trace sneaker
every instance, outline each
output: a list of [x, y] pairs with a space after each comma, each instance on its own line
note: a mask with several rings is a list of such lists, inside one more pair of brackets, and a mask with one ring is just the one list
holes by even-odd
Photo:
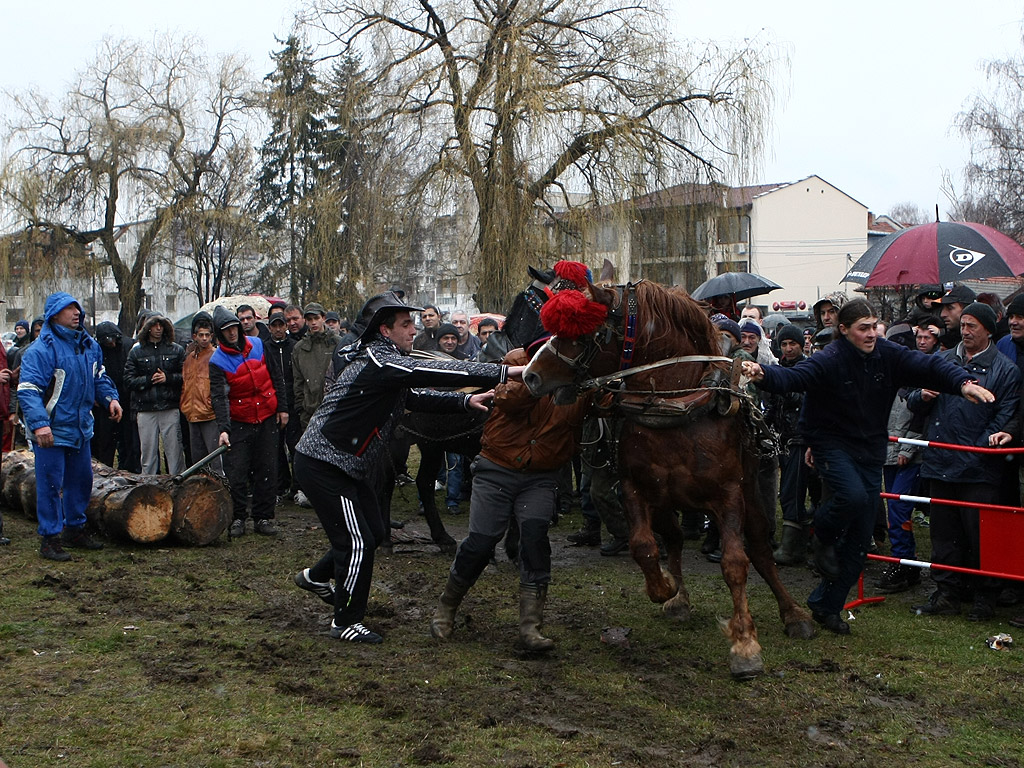
[[434, 489], [435, 491], [439, 491], [446, 490], [446, 485], [444, 484], [440, 481], [435, 481]]
[[723, 556], [721, 547], [719, 547], [705, 555], [707, 561], [713, 563], [721, 563]]
[[600, 554], [603, 556], [615, 556], [627, 550], [629, 546], [629, 540], [625, 538], [621, 538], [615, 537], [600, 547]]
[[294, 503], [298, 506], [305, 508], [311, 508], [312, 506], [307, 496], [301, 491], [297, 491], [294, 497]]
[[827, 614], [820, 612], [812, 611], [812, 617], [814, 621], [832, 633], [839, 635], [846, 635], [850, 634], [850, 627], [848, 623], [842, 620], [838, 614]]
[[67, 526], [63, 533], [63, 546], [70, 548], [74, 548], [90, 550], [99, 550], [103, 548], [104, 544], [89, 536], [85, 530], [84, 526]]
[[401, 487], [407, 485], [414, 484], [415, 480], [406, 472], [396, 475], [396, 486]]
[[263, 518], [263, 519], [254, 520], [253, 527], [255, 533], [266, 536], [273, 536], [277, 535], [278, 531], [272, 519]]
[[912, 516], [912, 521], [913, 525], [921, 527], [930, 527], [930, 518], [921, 511], [915, 511]]
[[228, 538], [238, 538], [244, 536], [246, 532], [245, 521], [244, 519], [234, 519], [228, 530]]
[[42, 558], [59, 562], [66, 562], [72, 559], [71, 555], [63, 549], [60, 536], [54, 535], [52, 536], [44, 536], [41, 543], [40, 554]]
[[447, 510], [448, 514], [453, 515], [457, 515], [461, 514], [460, 506], [456, 505], [448, 505]]
[[293, 576], [294, 583], [299, 587], [314, 594], [329, 605], [335, 606], [335, 590], [333, 585], [329, 582], [324, 583], [312, 581], [309, 576], [309, 569], [307, 568]]
[[0, 536], [0, 546], [5, 546], [10, 544], [11, 540], [8, 538], [4, 536]]
[[382, 643], [383, 639], [382, 636], [366, 628], [360, 623], [356, 623], [343, 628], [337, 627], [333, 622], [330, 631], [330, 637], [338, 639], [353, 642], [375, 644]]
[[887, 567], [875, 584], [876, 589], [883, 593], [896, 593], [908, 590], [920, 583], [920, 569], [895, 563]]
[[928, 602], [924, 604], [912, 606], [912, 610], [919, 615], [959, 615], [961, 607], [959, 600], [948, 596], [939, 590], [935, 590], [929, 598]]
[[399, 530], [404, 529], [406, 523], [393, 519], [392, 518], [389, 522], [390, 529], [395, 530]]

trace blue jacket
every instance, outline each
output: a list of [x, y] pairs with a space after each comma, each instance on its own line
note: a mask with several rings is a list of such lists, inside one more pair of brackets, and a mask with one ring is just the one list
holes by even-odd
[[958, 394], [961, 386], [971, 378], [965, 371], [936, 355], [927, 355], [879, 338], [873, 351], [866, 356], [844, 337], [839, 337], [819, 352], [792, 367], [774, 366], [763, 367], [764, 379], [758, 385], [769, 392], [807, 392], [798, 428], [810, 447], [839, 448], [856, 460], [875, 463], [881, 466], [884, 461], [888, 434], [887, 423], [892, 404], [899, 389], [904, 386], [923, 387]]
[[88, 443], [93, 434], [92, 406], [95, 402], [107, 409], [112, 401], [119, 400], [115, 385], [105, 373], [101, 347], [80, 325], [77, 329], [69, 329], [52, 322], [52, 318], [71, 304], [79, 304], [69, 293], [57, 292], [47, 298], [44, 314], [45, 320], [39, 339], [27, 348], [22, 359], [18, 395], [30, 440], [34, 440], [33, 430], [46, 426], [51, 428], [55, 446], [79, 448]]
[[[961, 343], [956, 348], [937, 354], [958, 366], [968, 375], [995, 395], [995, 402], [990, 404], [974, 404], [962, 398], [944, 397], [925, 402], [919, 390], [909, 395], [908, 406], [914, 413], [927, 413], [926, 438], [933, 441], [988, 448], [988, 436], [1000, 431], [1014, 432], [1018, 431], [1016, 416], [1020, 399], [1021, 375], [1016, 365], [992, 344], [983, 352], [966, 361]], [[923, 453], [921, 477], [952, 482], [1000, 484], [1006, 463], [997, 456], [926, 447]]]

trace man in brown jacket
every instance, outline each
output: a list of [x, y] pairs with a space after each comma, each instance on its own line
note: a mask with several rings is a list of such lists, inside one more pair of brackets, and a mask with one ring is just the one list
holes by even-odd
[[[192, 321], [192, 341], [185, 350], [185, 358], [182, 369], [183, 383], [179, 409], [189, 423], [189, 439], [193, 461], [198, 461], [213, 452], [218, 446], [219, 432], [212, 404], [210, 390], [209, 362], [214, 352], [212, 316], [205, 312], [197, 312]], [[223, 476], [222, 458], [219, 456], [208, 465], [210, 472]]]
[[[555, 643], [539, 633], [551, 568], [551, 554], [548, 530], [555, 511], [559, 468], [569, 460], [577, 447], [584, 415], [590, 404], [590, 398], [582, 398], [572, 405], [556, 406], [551, 396], [535, 399], [522, 382], [509, 382], [496, 386], [493, 409], [483, 430], [481, 454], [474, 460], [469, 535], [460, 544], [431, 626], [433, 637], [447, 640], [453, 629], [455, 613], [461, 601], [489, 563], [495, 547], [506, 533], [510, 518], [514, 515], [520, 527], [520, 643], [528, 651], [550, 651]], [[536, 350], [549, 336], [534, 341], [527, 350], [515, 349], [502, 360], [506, 365], [525, 365]]]

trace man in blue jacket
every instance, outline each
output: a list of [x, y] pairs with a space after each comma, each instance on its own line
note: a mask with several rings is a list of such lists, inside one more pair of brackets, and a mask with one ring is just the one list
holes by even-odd
[[38, 340], [27, 349], [22, 359], [18, 396], [35, 456], [38, 530], [42, 538], [40, 553], [43, 558], [59, 561], [71, 560], [61, 544], [73, 548], [98, 549], [103, 546], [85, 532], [86, 512], [92, 488], [92, 470], [90, 448], [94, 422], [92, 412], [94, 401], [104, 405], [111, 419], [119, 421], [122, 414], [115, 385], [105, 373], [99, 344], [82, 328], [82, 306], [69, 294], [58, 291], [47, 298], [44, 315], [45, 321]]

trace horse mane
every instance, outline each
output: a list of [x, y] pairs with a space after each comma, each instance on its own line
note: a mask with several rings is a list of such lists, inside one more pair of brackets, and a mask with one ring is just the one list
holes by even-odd
[[638, 298], [636, 350], [647, 360], [651, 361], [684, 354], [699, 354], [713, 356], [721, 354], [716, 331], [701, 303], [691, 298], [686, 290], [680, 287], [667, 288], [651, 281], [643, 281], [634, 287]]

